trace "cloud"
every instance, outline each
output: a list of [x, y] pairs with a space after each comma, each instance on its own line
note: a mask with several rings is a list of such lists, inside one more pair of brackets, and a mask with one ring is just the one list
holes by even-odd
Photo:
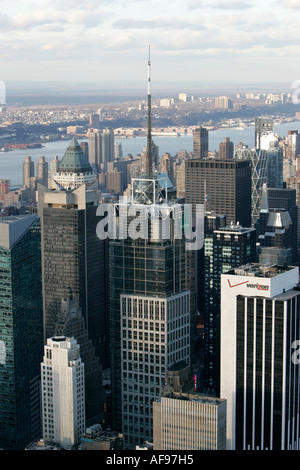
[[206, 27], [197, 20], [193, 22], [181, 19], [170, 19], [172, 18], [164, 19], [136, 20], [132, 18], [125, 18], [114, 22], [113, 27], [117, 29], [148, 29], [152, 30], [159, 29], [166, 31], [167, 30], [184, 30], [188, 29], [193, 30], [198, 30], [200, 31], [205, 29]]
[[73, 9], [79, 9], [93, 11], [97, 10], [100, 6], [115, 3], [115, 1], [113, 0], [64, 0], [63, 2], [60, 0], [53, 0], [49, 3], [54, 6], [52, 7], [62, 10], [69, 11]]
[[199, 0], [189, 0], [186, 5], [187, 9], [191, 10], [203, 8], [208, 9], [216, 9], [220, 10], [224, 9], [237, 10], [237, 11], [246, 9], [253, 8], [254, 4], [250, 2], [246, 2], [239, 0], [232, 0], [214, 1], [206, 2]]
[[52, 24], [55, 29], [61, 25], [69, 26], [70, 25], [82, 26], [86, 28], [90, 28], [98, 26], [104, 19], [104, 15], [96, 14], [92, 12], [81, 11], [71, 11], [67, 13], [60, 11], [43, 11], [21, 12], [15, 15], [10, 24], [11, 28], [17, 30], [24, 30], [36, 28], [44, 28], [47, 24], [50, 30]]
[[300, 0], [279, 0], [279, 4], [284, 8], [295, 9], [300, 9]]

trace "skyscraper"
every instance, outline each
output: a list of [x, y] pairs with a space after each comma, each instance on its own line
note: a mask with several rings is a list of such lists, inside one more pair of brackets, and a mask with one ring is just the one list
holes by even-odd
[[[123, 432], [129, 445], [139, 444], [147, 440], [152, 440], [152, 401], [160, 396], [166, 369], [179, 360], [190, 361], [190, 292], [188, 288], [186, 262], [186, 249], [184, 237], [180, 238], [176, 226], [176, 219], [174, 212], [176, 204], [169, 202], [166, 187], [154, 171], [154, 162], [151, 150], [151, 96], [149, 75], [148, 84], [148, 116], [147, 159], [143, 174], [139, 177], [132, 180], [132, 191], [130, 201], [115, 204], [114, 212], [120, 232], [118, 236], [110, 241], [110, 294], [112, 397], [113, 423], [114, 429]], [[142, 214], [140, 235], [136, 237], [131, 235], [130, 228], [134, 222], [133, 212]], [[130, 235], [125, 237], [119, 235], [124, 230]], [[127, 223], [122, 217], [128, 213]], [[150, 59], [147, 68], [150, 75]]]
[[82, 142], [80, 143], [80, 147], [81, 147], [84, 154], [87, 160], [89, 160], [89, 147], [88, 142]]
[[116, 160], [122, 157], [123, 157], [122, 144], [119, 142], [115, 142], [114, 145], [114, 160]]
[[57, 172], [60, 161], [57, 155], [55, 156], [54, 156], [50, 163], [50, 178], [53, 178], [54, 174], [58, 173]]
[[186, 163], [187, 162], [183, 161], [182, 162], [176, 165], [176, 193], [178, 198], [183, 198], [185, 197], [186, 177]]
[[100, 119], [99, 118], [99, 114], [97, 113], [95, 114], [93, 114], [89, 115], [89, 125], [93, 128], [98, 129], [99, 127], [99, 123]]
[[47, 187], [48, 187], [48, 164], [45, 160], [45, 156], [41, 156], [38, 163], [37, 164], [37, 174], [38, 182], [42, 184]]
[[297, 253], [293, 235], [294, 229], [291, 217], [288, 211], [284, 209], [269, 208], [268, 199], [268, 191], [265, 184], [262, 189], [262, 200], [260, 214], [257, 224], [258, 238], [257, 236], [258, 250], [258, 262], [262, 264], [268, 264], [291, 265], [293, 262], [293, 256]]
[[80, 348], [75, 339], [61, 336], [63, 337], [56, 337], [48, 338], [44, 350], [44, 357], [41, 366], [42, 413], [43, 421], [43, 439], [60, 444], [66, 450], [76, 449], [85, 430], [85, 404], [84, 365], [80, 356]]
[[283, 188], [283, 149], [279, 146], [278, 142], [270, 142], [267, 154], [267, 181], [268, 187], [273, 188]]
[[34, 177], [34, 163], [31, 159], [31, 156], [27, 156], [25, 157], [25, 161], [23, 164], [23, 186], [31, 188], [31, 177]]
[[298, 130], [292, 130], [288, 131], [287, 139], [286, 157], [291, 160], [294, 160], [300, 153], [300, 136], [298, 132]]
[[102, 160], [102, 135], [100, 131], [95, 131], [90, 134], [89, 141], [89, 161], [92, 168], [95, 173], [97, 174], [100, 172]]
[[97, 207], [97, 192], [93, 190], [87, 190], [85, 184], [77, 189], [71, 190], [60, 189], [53, 191], [44, 190], [43, 187], [39, 187], [38, 199], [42, 230], [42, 261], [44, 316], [44, 333], [45, 341], [54, 335], [56, 322], [61, 306], [61, 301], [69, 287], [78, 300], [88, 333], [102, 365], [107, 365], [107, 358], [106, 291], [105, 245], [103, 241], [98, 238], [96, 233], [97, 219], [96, 215]]
[[111, 162], [114, 161], [114, 132], [112, 128], [106, 128], [103, 130], [102, 137], [102, 162], [104, 165], [104, 170], [106, 169], [105, 165], [107, 162]]
[[4, 179], [0, 179], [0, 195], [2, 195], [7, 194], [10, 190], [10, 180]]
[[233, 142], [230, 141], [230, 138], [225, 138], [224, 141], [219, 144], [219, 158], [224, 159], [232, 159], [234, 154], [234, 146]]
[[255, 149], [263, 150], [267, 151], [269, 148], [269, 144], [275, 140], [274, 131], [274, 123], [272, 118], [264, 117], [255, 117]]
[[39, 438], [41, 433], [40, 420], [40, 393], [39, 389], [40, 373], [40, 363], [43, 353], [43, 320], [41, 270], [41, 236], [39, 219], [35, 214], [26, 216], [13, 216], [0, 218], [0, 404], [0, 448], [7, 450], [22, 450], [33, 440]]
[[297, 352], [299, 341], [299, 269], [294, 267], [266, 266], [258, 264], [250, 264], [222, 275], [221, 300], [221, 397], [227, 399], [227, 449], [238, 450], [286, 450], [299, 449], [299, 363]]
[[221, 284], [221, 275], [229, 271], [233, 268], [256, 261], [256, 230], [253, 228], [247, 228], [232, 224], [229, 226], [216, 228], [212, 234], [205, 235], [204, 250], [204, 355], [204, 386], [207, 393], [212, 393], [217, 397], [220, 393], [220, 306]]
[[234, 156], [236, 160], [251, 160], [251, 224], [254, 225], [259, 217], [261, 199], [260, 201], [260, 189], [262, 188], [263, 184], [267, 183], [267, 163], [268, 159], [267, 155], [267, 151], [263, 149], [250, 149], [246, 147], [236, 148]]
[[198, 204], [204, 204], [207, 195], [210, 200], [210, 210], [218, 214], [226, 215], [227, 224], [240, 222], [240, 225], [247, 227], [251, 225], [251, 161], [248, 160], [244, 161], [230, 160], [226, 161], [218, 159], [196, 160], [193, 159], [186, 162], [186, 203], [195, 205]]
[[201, 126], [193, 131], [193, 158], [206, 158], [208, 157], [208, 153], [209, 147], [208, 142], [209, 138], [207, 129]]
[[289, 213], [292, 223], [292, 239], [291, 243], [293, 264], [298, 265], [299, 254], [298, 253], [300, 244], [299, 243], [299, 238], [300, 234], [299, 227], [299, 214], [297, 202], [297, 191], [292, 188], [272, 188], [268, 187], [267, 190], [267, 199], [268, 209], [272, 210], [274, 209], [286, 211]]
[[67, 188], [77, 188], [85, 184], [97, 188], [97, 177], [75, 137], [73, 137], [67, 148], [63, 157], [58, 166], [57, 172], [52, 179], [60, 186]]
[[86, 426], [102, 422], [103, 414], [102, 379], [102, 370], [99, 358], [95, 353], [95, 348], [90, 340], [84, 319], [82, 316], [77, 297], [73, 295], [72, 289], [69, 287], [61, 301], [61, 308], [58, 314], [55, 329], [55, 336], [66, 336], [75, 338], [80, 348], [80, 356], [84, 364], [85, 392], [85, 404]]

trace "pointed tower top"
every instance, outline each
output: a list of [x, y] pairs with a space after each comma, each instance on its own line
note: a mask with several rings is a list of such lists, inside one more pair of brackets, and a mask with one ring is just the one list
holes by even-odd
[[147, 176], [152, 176], [153, 174], [153, 165], [152, 144], [152, 133], [151, 112], [151, 70], [150, 49], [150, 44], [149, 47], [148, 69], [148, 122], [147, 143], [147, 151], [146, 168], [146, 172]]
[[60, 163], [57, 172], [80, 173], [91, 172], [92, 169], [80, 145], [74, 136], [68, 146], [63, 158]]

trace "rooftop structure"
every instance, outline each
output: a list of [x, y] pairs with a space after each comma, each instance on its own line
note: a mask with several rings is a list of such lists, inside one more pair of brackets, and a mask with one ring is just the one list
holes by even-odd
[[73, 137], [58, 167], [57, 172], [53, 177], [53, 180], [64, 188], [71, 188], [78, 187], [84, 184], [96, 186], [97, 178], [88, 160], [76, 138]]

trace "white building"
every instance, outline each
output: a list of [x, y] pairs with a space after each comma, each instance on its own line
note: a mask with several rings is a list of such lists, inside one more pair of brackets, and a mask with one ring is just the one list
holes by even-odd
[[155, 431], [154, 438], [154, 450], [225, 450], [226, 442], [226, 400], [213, 397], [207, 397], [195, 394], [187, 393], [172, 393], [170, 396], [162, 397], [159, 402], [154, 402], [154, 427]]
[[275, 141], [274, 128], [274, 122], [272, 118], [266, 117], [255, 117], [255, 148], [258, 149], [268, 151], [270, 143]]
[[53, 337], [47, 339], [47, 344], [44, 349], [44, 356], [41, 368], [42, 408], [42, 416], [43, 438], [48, 441], [56, 442], [66, 449], [70, 449], [74, 446], [78, 445], [85, 430], [85, 396], [84, 373], [84, 365], [81, 360], [80, 355], [80, 348], [75, 339], [66, 337]]
[[299, 364], [293, 360], [295, 341], [299, 341], [299, 311], [300, 291], [298, 287], [298, 267], [263, 266], [258, 264], [250, 264], [221, 275], [221, 378], [220, 397], [227, 399], [227, 450], [257, 450], [284, 450], [300, 448], [299, 431]]

